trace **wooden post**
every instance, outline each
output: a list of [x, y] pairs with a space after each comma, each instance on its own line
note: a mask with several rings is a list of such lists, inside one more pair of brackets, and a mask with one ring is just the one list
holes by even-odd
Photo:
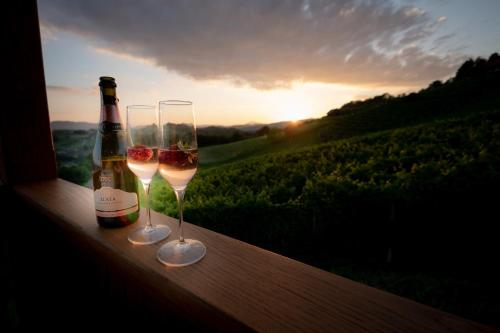
[[0, 183], [16, 184], [33, 181], [51, 179], [57, 177], [55, 154], [51, 134], [42, 57], [42, 52], [36, 0], [13, 1], [3, 10], [6, 14], [1, 22], [2, 31], [5, 35], [6, 44], [2, 51], [3, 81], [3, 94], [0, 120]]

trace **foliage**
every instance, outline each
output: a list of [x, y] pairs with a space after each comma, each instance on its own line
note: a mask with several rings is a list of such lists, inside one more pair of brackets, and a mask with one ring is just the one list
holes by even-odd
[[[495, 269], [500, 246], [496, 239], [497, 189], [500, 185], [500, 110], [469, 116], [327, 143], [303, 149], [271, 154], [201, 170], [190, 184], [186, 195], [185, 218], [190, 222], [355, 279], [470, 318], [498, 325], [496, 296], [494, 287], [499, 276]], [[172, 216], [177, 216], [175, 197], [163, 180], [157, 178], [153, 183], [153, 209]], [[336, 269], [339, 262], [357, 266], [351, 273]], [[485, 284], [484, 276], [492, 283]]]
[[65, 165], [58, 168], [58, 176], [63, 179], [70, 181], [77, 184], [84, 185], [87, 183], [91, 175], [89, 168], [84, 165], [68, 165], [70, 166]]
[[[300, 254], [307, 242], [318, 242], [333, 235], [336, 251], [373, 260], [383, 260], [386, 251], [392, 244], [387, 235], [394, 233], [390, 225], [399, 224], [398, 228], [423, 228], [437, 222], [441, 225], [432, 228], [436, 231], [449, 221], [435, 221], [436, 214], [457, 202], [478, 204], [477, 199], [493, 189], [492, 185], [500, 183], [500, 120], [500, 111], [471, 116], [463, 119], [425, 125], [335, 142], [297, 151], [272, 154], [201, 171], [190, 184], [185, 207], [186, 219], [214, 230], [285, 253]], [[154, 208], [170, 215], [176, 215], [175, 200], [163, 183], [159, 181], [153, 191]], [[402, 234], [394, 236], [402, 243], [401, 261], [409, 261], [412, 254], [405, 246], [413, 242]], [[439, 238], [434, 245], [429, 241], [428, 246], [439, 246]], [[171, 204], [162, 206], [169, 199]], [[425, 230], [420, 230], [425, 237]]]
[[83, 130], [53, 130], [53, 138], [55, 147], [58, 166], [58, 176], [66, 180], [82, 185], [86, 185], [91, 176], [91, 172], [92, 168], [91, 163], [91, 154], [95, 140], [96, 132], [95, 130], [91, 130], [87, 131]]

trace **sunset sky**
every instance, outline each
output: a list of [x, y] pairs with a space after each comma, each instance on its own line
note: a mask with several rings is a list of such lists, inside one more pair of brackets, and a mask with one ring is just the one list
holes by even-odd
[[352, 100], [363, 99], [386, 92], [394, 94], [415, 90], [428, 85], [431, 81], [450, 77], [467, 57], [487, 56], [500, 50], [500, 0], [404, 0], [274, 1], [270, 0], [152, 1], [76, 1], [38, 0], [45, 72], [51, 120], [65, 120], [98, 122], [99, 112], [98, 77], [105, 75], [115, 76], [122, 113], [128, 104], [154, 104], [163, 99], [186, 99], [194, 102], [198, 123], [226, 125], [322, 117], [330, 110]]

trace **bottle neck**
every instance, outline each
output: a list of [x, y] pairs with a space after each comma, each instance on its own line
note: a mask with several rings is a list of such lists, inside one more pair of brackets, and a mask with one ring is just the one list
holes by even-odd
[[101, 132], [120, 130], [124, 129], [120, 116], [119, 111], [118, 104], [118, 100], [116, 96], [116, 89], [107, 87], [101, 87], [101, 101], [100, 124], [99, 128]]

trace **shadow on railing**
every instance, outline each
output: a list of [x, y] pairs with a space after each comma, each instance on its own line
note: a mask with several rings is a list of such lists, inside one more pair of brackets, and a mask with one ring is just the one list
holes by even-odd
[[[95, 220], [91, 190], [62, 180], [53, 180], [45, 182], [16, 186], [14, 192], [5, 194], [11, 211], [15, 212], [7, 225], [6, 244], [8, 263], [8, 281], [12, 286], [10, 295], [12, 316], [8, 318], [22, 328], [58, 327], [62, 328], [99, 327], [138, 329], [159, 327], [184, 330], [234, 332], [248, 331], [265, 332], [430, 332], [493, 332], [496, 330], [349, 280], [228, 237], [187, 223], [185, 232], [207, 244], [207, 256], [197, 264], [182, 268], [166, 268], [154, 258], [159, 245], [135, 246], [128, 242], [126, 236], [132, 227], [116, 230], [106, 230], [98, 227]], [[153, 215], [154, 222], [169, 224], [175, 232], [169, 237], [176, 237], [175, 220], [157, 213]]]

